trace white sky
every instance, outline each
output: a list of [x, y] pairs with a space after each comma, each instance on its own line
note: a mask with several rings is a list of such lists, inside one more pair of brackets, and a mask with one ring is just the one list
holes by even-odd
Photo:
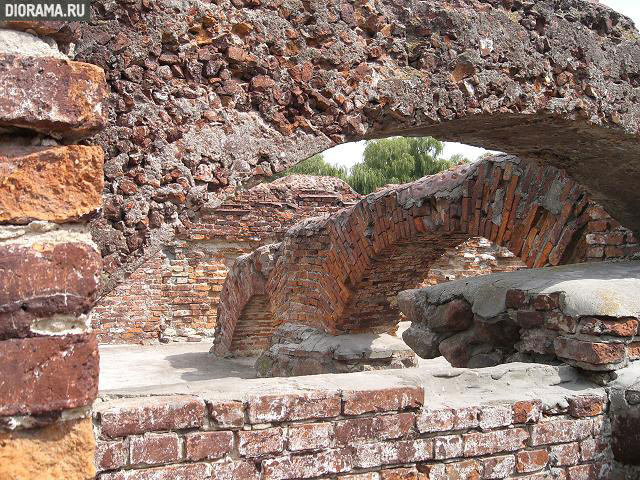
[[[331, 163], [349, 167], [361, 160], [365, 146], [365, 141], [339, 145], [324, 152], [324, 156], [327, 161]], [[640, 26], [640, 0], [601, 0], [602, 3], [629, 17], [635, 22], [636, 26]], [[458, 143], [446, 142], [443, 156], [448, 157], [456, 153], [460, 153], [471, 160], [474, 160], [487, 151], [483, 149]]]

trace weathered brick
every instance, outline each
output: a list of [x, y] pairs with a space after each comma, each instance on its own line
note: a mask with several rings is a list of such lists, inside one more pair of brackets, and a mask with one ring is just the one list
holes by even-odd
[[479, 410], [479, 427], [483, 430], [489, 430], [511, 425], [514, 417], [513, 410], [511, 405], [483, 405]]
[[207, 459], [211, 460], [221, 458], [233, 450], [233, 446], [234, 436], [232, 432], [228, 431], [220, 432], [194, 432], [186, 434], [184, 438], [185, 444], [186, 459], [192, 461], [197, 461]]
[[95, 407], [99, 417], [101, 428], [101, 435], [111, 438], [153, 431], [168, 430], [177, 430], [187, 428], [197, 428], [203, 425], [205, 410], [203, 401], [196, 397], [186, 396], [159, 396], [146, 398], [142, 402], [140, 398], [110, 400]]
[[[128, 470], [110, 473], [104, 473], [99, 476], [97, 480], [201, 480], [208, 477], [211, 469], [207, 464], [198, 463], [196, 464], [174, 465], [143, 469], [139, 470]], [[227, 478], [221, 478], [215, 480], [227, 480]], [[248, 478], [246, 480], [255, 480]]]
[[483, 479], [493, 480], [496, 479], [504, 479], [511, 476], [514, 472], [516, 462], [514, 455], [506, 455], [502, 456], [499, 456], [481, 459], [483, 466]]
[[98, 471], [112, 470], [117, 469], [125, 465], [127, 460], [127, 452], [123, 440], [111, 441], [107, 442], [101, 441], [96, 442], [95, 464]]
[[351, 452], [348, 448], [343, 450], [329, 450], [318, 453], [298, 456], [286, 456], [269, 459], [262, 462], [263, 480], [288, 480], [302, 478], [314, 478], [324, 475], [348, 472], [352, 469], [352, 461]]
[[555, 466], [569, 466], [576, 465], [580, 459], [580, 451], [579, 444], [576, 442], [559, 445], [552, 445], [549, 450], [550, 454], [550, 465]]
[[542, 418], [542, 402], [539, 400], [516, 401], [513, 405], [513, 424], [536, 423]]
[[242, 431], [239, 432], [239, 439], [238, 450], [241, 455], [249, 457], [256, 457], [282, 452], [284, 448], [284, 434], [282, 428], [270, 428], [262, 430]]
[[210, 418], [220, 428], [239, 428], [243, 426], [245, 418], [244, 413], [244, 406], [242, 402], [236, 401], [232, 401], [228, 402], [224, 401], [217, 401], [207, 400], [207, 406]]
[[338, 445], [346, 446], [358, 443], [364, 443], [376, 440], [394, 439], [406, 436], [413, 428], [415, 415], [412, 413], [397, 414], [344, 420], [335, 423], [335, 438]]
[[264, 423], [311, 419], [316, 419], [336, 417], [340, 414], [341, 402], [339, 394], [332, 392], [320, 392], [290, 393], [285, 393], [278, 395], [260, 395], [249, 400], [248, 408], [249, 422], [254, 423]]
[[439, 432], [443, 432], [451, 430], [454, 428], [454, 410], [449, 408], [443, 408], [439, 409], [423, 409], [416, 417], [417, 430], [422, 433]]
[[354, 466], [362, 468], [371, 468], [383, 465], [401, 464], [419, 462], [433, 459], [433, 444], [431, 439], [416, 439], [414, 440], [407, 440], [391, 441], [360, 445], [354, 447], [355, 452], [354, 457]]
[[[0, 321], [4, 315], [21, 309], [35, 316], [51, 315], [56, 313], [71, 314], [85, 313], [93, 304], [96, 295], [98, 275], [102, 267], [100, 254], [90, 245], [78, 242], [55, 244], [42, 242], [29, 246], [8, 243], [0, 247], [0, 271], [12, 272], [12, 275], [3, 275], [0, 280]], [[1, 320], [0, 332], [6, 337], [12, 337], [14, 332]]]
[[603, 393], [602, 395], [583, 395], [571, 397], [567, 399], [569, 406], [568, 413], [572, 416], [576, 418], [590, 417], [602, 414], [605, 410], [608, 403], [608, 397]]
[[520, 326], [527, 329], [540, 327], [544, 325], [545, 317], [544, 313], [539, 311], [517, 311], [516, 316], [517, 321]]
[[567, 480], [610, 480], [610, 469], [608, 465], [604, 464], [588, 464], [586, 465], [580, 465], [567, 468]]
[[380, 480], [380, 474], [376, 472], [366, 472], [368, 473], [351, 474], [337, 476], [339, 480]]
[[[0, 341], [0, 399], [0, 416], [35, 414], [39, 414], [90, 405], [97, 396], [99, 364], [97, 342], [94, 334], [68, 335], [58, 337], [44, 337], [19, 339]], [[38, 372], [37, 378], [33, 372]]]
[[60, 147], [28, 147], [0, 148], [0, 223], [24, 223], [34, 220], [57, 222], [67, 222], [79, 219], [98, 210], [102, 206], [103, 174], [103, 155], [101, 147], [89, 146], [62, 146]]
[[600, 438], [588, 438], [580, 442], [580, 459], [585, 462], [596, 460], [601, 460], [604, 456], [606, 452], [609, 447], [609, 443], [606, 439]]
[[175, 462], [181, 458], [179, 438], [176, 433], [171, 432], [169, 433], [151, 433], [140, 436], [133, 436], [129, 438], [129, 458], [132, 465], [144, 464], [149, 465], [155, 465]]
[[294, 425], [289, 426], [288, 431], [288, 439], [287, 448], [291, 451], [295, 451], [308, 450], [333, 447], [334, 439], [334, 424], [328, 423], [317, 423]]
[[512, 309], [520, 309], [526, 307], [529, 303], [527, 295], [524, 291], [515, 289], [509, 289], [506, 293], [506, 307]]
[[429, 480], [426, 475], [419, 472], [414, 468], [396, 468], [392, 469], [388, 469], [380, 471], [380, 480]]
[[360, 391], [348, 391], [343, 393], [343, 413], [346, 415], [359, 415], [365, 413], [391, 411], [397, 411], [406, 409], [419, 407], [423, 404], [424, 398], [424, 391], [422, 387], [397, 387], [378, 390]]
[[638, 319], [630, 317], [617, 319], [608, 319], [592, 317], [584, 317], [580, 320], [578, 332], [584, 334], [598, 336], [603, 335], [607, 335], [623, 337], [630, 337], [635, 336], [638, 332]]
[[102, 129], [107, 123], [107, 105], [108, 91], [103, 70], [95, 65], [44, 57], [27, 57], [0, 54], [0, 125], [32, 129], [59, 138], [75, 139], [90, 136]]
[[[260, 480], [261, 477], [259, 472], [254, 463], [250, 461], [240, 460], [226, 460], [219, 462], [211, 463], [211, 480]], [[193, 480], [201, 480], [199, 478]]]
[[589, 342], [561, 337], [557, 337], [554, 342], [555, 352], [559, 357], [597, 365], [615, 364], [625, 361], [625, 345], [618, 343], [611, 343]]
[[545, 294], [541, 294], [535, 295], [532, 302], [532, 306], [537, 310], [547, 311], [555, 309], [559, 307], [560, 303], [560, 293], [555, 292], [553, 293]]
[[549, 452], [545, 449], [540, 449], [536, 450], [530, 450], [518, 452], [516, 454], [516, 470], [520, 473], [528, 473], [540, 470], [547, 466], [549, 459]]
[[434, 454], [433, 458], [437, 460], [452, 459], [450, 458], [462, 457], [463, 449], [462, 437], [459, 435], [451, 435], [447, 436], [433, 437], [433, 446]]
[[525, 447], [526, 442], [529, 438], [529, 433], [524, 428], [514, 428], [510, 429], [483, 433], [471, 433], [463, 435], [464, 445], [464, 456], [469, 457], [493, 454], [497, 453], [515, 451]]
[[468, 460], [464, 461], [450, 463], [445, 465], [445, 475], [448, 480], [478, 480], [482, 478], [483, 466], [481, 462], [476, 460]]
[[531, 445], [535, 446], [558, 443], [566, 443], [584, 439], [591, 435], [592, 428], [592, 424], [591, 420], [560, 420], [554, 419], [552, 420], [536, 424], [531, 427]]

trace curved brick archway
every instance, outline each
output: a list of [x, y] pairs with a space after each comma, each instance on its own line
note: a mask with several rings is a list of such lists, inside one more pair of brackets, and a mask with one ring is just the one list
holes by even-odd
[[218, 316], [223, 320], [218, 327], [215, 351], [223, 355], [230, 347], [229, 341], [240, 313], [253, 294], [251, 289], [244, 286], [260, 283], [259, 293], [269, 295], [274, 316], [273, 324], [300, 324], [319, 328], [332, 335], [361, 332], [387, 332], [393, 330], [400, 319], [395, 297], [400, 291], [419, 285], [429, 267], [446, 249], [461, 243], [473, 236], [481, 235], [509, 249], [530, 267], [538, 267], [621, 257], [637, 252], [635, 237], [589, 198], [586, 192], [563, 171], [506, 155], [501, 155], [400, 186], [390, 188], [368, 196], [355, 205], [330, 216], [303, 221], [291, 228], [281, 243], [269, 246], [247, 257], [233, 269], [223, 290]]
[[539, 160], [563, 169], [589, 189], [594, 199], [632, 229], [638, 228], [638, 130], [640, 110], [637, 104], [640, 43], [632, 22], [606, 7], [581, 0], [520, 2], [490, 0], [357, 2], [346, 0], [282, 0], [201, 2], [190, 0], [175, 5], [157, 1], [141, 5], [100, 0], [91, 3], [96, 22], [79, 26], [78, 58], [104, 67], [112, 90], [110, 126], [96, 138], [106, 151], [105, 218], [94, 230], [107, 262], [107, 275], [116, 275], [143, 250], [151, 254], [167, 232], [203, 207], [218, 204], [232, 187], [283, 170], [314, 153], [343, 142], [397, 135], [432, 135], [444, 140], [460, 141]]

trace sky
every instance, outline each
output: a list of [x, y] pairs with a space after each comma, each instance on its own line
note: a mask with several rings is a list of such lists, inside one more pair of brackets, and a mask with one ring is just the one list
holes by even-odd
[[[349, 143], [337, 146], [324, 152], [324, 157], [328, 162], [339, 165], [349, 167], [361, 160], [365, 146], [365, 141]], [[637, 27], [640, 26], [640, 0], [601, 0], [602, 3], [623, 14], [631, 18], [635, 23]], [[487, 151], [483, 149], [458, 143], [446, 142], [443, 157], [449, 157], [454, 154], [459, 153], [471, 160], [474, 160]]]

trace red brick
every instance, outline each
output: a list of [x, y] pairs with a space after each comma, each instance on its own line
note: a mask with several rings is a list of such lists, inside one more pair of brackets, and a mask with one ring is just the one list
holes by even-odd
[[329, 450], [312, 454], [297, 456], [288, 456], [269, 459], [262, 462], [263, 476], [264, 480], [289, 480], [303, 478], [313, 478], [325, 475], [348, 472], [352, 469], [352, 460], [350, 450]]
[[3, 100], [0, 104], [0, 125], [12, 126], [34, 130], [59, 138], [77, 139], [93, 135], [103, 128], [107, 122], [107, 105], [108, 91], [103, 70], [97, 66], [86, 63], [43, 57], [0, 55], [0, 68], [3, 73], [0, 79], [0, 96]]
[[238, 450], [241, 455], [249, 457], [256, 457], [282, 452], [284, 448], [284, 436], [282, 428], [270, 428], [262, 430], [239, 431], [239, 439]]
[[539, 400], [534, 400], [528, 401], [519, 401], [514, 403], [513, 408], [513, 424], [536, 423], [542, 418], [542, 402]]
[[605, 464], [590, 464], [586, 465], [582, 465], [570, 467], [567, 470], [567, 480], [610, 480], [610, 467]]
[[549, 452], [545, 449], [523, 451], [516, 453], [516, 470], [520, 473], [528, 473], [540, 470], [547, 466], [549, 459]]
[[483, 465], [478, 460], [467, 460], [465, 461], [450, 463], [445, 465], [445, 475], [448, 480], [477, 480], [481, 479]]
[[207, 459], [217, 459], [221, 458], [232, 451], [233, 447], [234, 436], [232, 432], [226, 431], [221, 432], [196, 432], [185, 434], [185, 445], [186, 459], [190, 461], [197, 461]]
[[174, 462], [180, 459], [180, 447], [178, 434], [172, 433], [162, 433], [160, 434], [146, 434], [142, 436], [133, 436], [129, 438], [129, 458], [132, 465], [144, 464], [149, 465], [154, 465]]
[[308, 450], [332, 447], [334, 442], [334, 424], [328, 423], [318, 423], [295, 425], [288, 426], [288, 440], [287, 447], [289, 451], [295, 451]]
[[407, 409], [420, 407], [423, 403], [424, 399], [424, 391], [422, 387], [398, 387], [386, 389], [363, 391], [348, 391], [343, 393], [343, 413], [346, 415], [359, 415], [365, 413], [392, 411], [398, 411]]
[[592, 424], [591, 420], [560, 420], [554, 419], [552, 420], [536, 424], [531, 427], [531, 445], [535, 446], [558, 443], [566, 443], [584, 439], [590, 436], [592, 432]]
[[331, 392], [285, 393], [278, 395], [263, 395], [255, 397], [249, 400], [248, 413], [250, 423], [264, 423], [311, 419], [331, 418], [340, 415], [341, 402], [339, 394]]
[[483, 430], [489, 430], [511, 425], [514, 417], [513, 410], [511, 405], [483, 405], [479, 410], [479, 414], [478, 418], [479, 422], [479, 427]]
[[544, 324], [545, 328], [556, 331], [561, 331], [569, 333], [575, 333], [577, 329], [577, 320], [570, 316], [564, 315], [558, 312], [546, 312], [545, 317]]
[[405, 436], [412, 431], [415, 417], [413, 413], [403, 413], [399, 414], [350, 419], [336, 422], [335, 427], [335, 438], [338, 445], [346, 446], [358, 443], [364, 443], [377, 440], [395, 439]]
[[503, 479], [511, 476], [514, 471], [516, 462], [514, 455], [503, 455], [505, 456], [500, 456], [481, 459], [483, 466], [483, 479], [492, 480]]
[[580, 457], [583, 462], [586, 462], [596, 460], [601, 460], [609, 447], [609, 444], [607, 440], [600, 438], [588, 438], [580, 442]]
[[[211, 463], [211, 480], [260, 480], [261, 477], [254, 463], [250, 461], [240, 460], [227, 460], [219, 462]], [[202, 480], [207, 477], [201, 477], [192, 480]]]
[[580, 451], [579, 444], [576, 442], [559, 445], [554, 445], [550, 447], [550, 465], [555, 466], [570, 466], [578, 464], [580, 459]]
[[603, 394], [604, 395], [584, 395], [567, 398], [569, 406], [568, 413], [575, 418], [590, 417], [602, 414], [606, 409], [608, 402], [607, 396]]
[[533, 298], [532, 305], [536, 310], [540, 310], [544, 311], [553, 310], [559, 307], [560, 301], [560, 294], [555, 292], [548, 294], [538, 294]]
[[[95, 334], [57, 336], [0, 341], [0, 416], [39, 414], [90, 405], [96, 399], [98, 384], [98, 352]], [[37, 378], [34, 372], [38, 372]]]
[[464, 445], [464, 456], [468, 457], [486, 455], [497, 453], [515, 451], [524, 447], [529, 437], [529, 433], [524, 428], [514, 428], [510, 429], [483, 433], [471, 433], [463, 435]]
[[[137, 470], [129, 470], [111, 473], [104, 473], [99, 476], [97, 480], [201, 480], [208, 477], [210, 468], [207, 464], [186, 464], [184, 465], [175, 465]], [[227, 478], [220, 478], [215, 480], [227, 480]], [[246, 480], [259, 480], [257, 479], [251, 479], [247, 477]]]
[[365, 468], [372, 468], [384, 465], [402, 464], [422, 462], [433, 459], [433, 444], [431, 439], [416, 439], [414, 440], [405, 440], [382, 442], [355, 446], [354, 463], [354, 467]]
[[439, 432], [443, 432], [453, 430], [454, 426], [454, 409], [443, 408], [441, 409], [436, 409], [432, 410], [428, 409], [423, 409], [420, 414], [416, 417], [417, 430], [422, 433]]
[[595, 342], [589, 342], [561, 337], [557, 337], [554, 342], [554, 347], [558, 357], [596, 365], [618, 364], [625, 360], [625, 345], [617, 343], [610, 344]]
[[640, 342], [633, 342], [628, 344], [627, 348], [627, 352], [628, 356], [631, 361], [640, 359]]
[[517, 311], [516, 316], [517, 321], [519, 325], [523, 328], [535, 328], [540, 327], [544, 325], [545, 317], [543, 312], [537, 311]]
[[112, 470], [120, 468], [126, 464], [127, 456], [127, 452], [125, 448], [124, 442], [122, 440], [106, 442], [100, 441], [96, 442], [95, 464], [98, 471]]
[[415, 468], [395, 468], [393, 469], [381, 470], [379, 480], [429, 480], [427, 476], [423, 474], [418, 472]]
[[204, 402], [196, 397], [184, 396], [156, 396], [158, 397], [128, 398], [112, 400], [95, 406], [100, 420], [102, 435], [111, 438], [152, 431], [167, 430], [176, 430], [188, 428], [197, 428], [203, 425], [205, 411]]
[[236, 401], [231, 401], [227, 402], [223, 401], [219, 401], [207, 400], [207, 406], [210, 418], [220, 428], [238, 428], [243, 426], [245, 418], [244, 413], [244, 406], [242, 402]]
[[462, 437], [459, 435], [450, 435], [448, 436], [441, 436], [433, 438], [434, 459], [439, 460], [449, 459], [458, 457], [462, 457], [463, 450]]
[[638, 321], [636, 318], [604, 319], [593, 317], [585, 317], [580, 320], [579, 333], [597, 336], [603, 335], [607, 335], [623, 337], [630, 337], [635, 336], [638, 332]]

